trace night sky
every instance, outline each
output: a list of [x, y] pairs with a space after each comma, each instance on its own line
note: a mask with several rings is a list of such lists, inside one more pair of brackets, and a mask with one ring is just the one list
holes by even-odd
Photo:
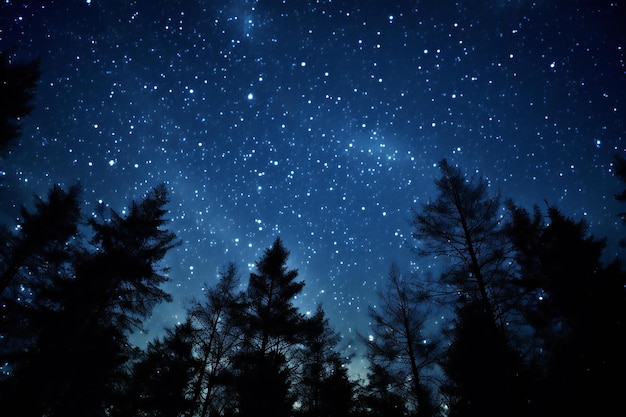
[[183, 318], [185, 303], [207, 284], [215, 284], [218, 270], [231, 260], [239, 266], [243, 284], [266, 248], [280, 235], [291, 254], [289, 266], [298, 269], [307, 286], [296, 301], [305, 313], [321, 302], [332, 323], [349, 344], [359, 331], [367, 335], [367, 306], [376, 302], [375, 291], [394, 261], [404, 270], [437, 270], [429, 260], [418, 260], [411, 251], [411, 211], [435, 196], [434, 181], [440, 174], [435, 164], [444, 157], [467, 172], [485, 177], [493, 190], [527, 208], [546, 199], [576, 219], [586, 218], [596, 236], [609, 237], [608, 258], [622, 254], [615, 243], [625, 233], [616, 216], [623, 208], [612, 198], [623, 186], [612, 175], [613, 154], [626, 155], [626, 27], [622, 23], [626, 8], [622, 2], [493, 0], [485, 1], [332, 1], [158, 0], [112, 1], [100, 0], [29, 2], [5, 0], [0, 7], [0, 49], [11, 50], [15, 60], [43, 59], [34, 112], [24, 120], [21, 144], [1, 162], [0, 221], [15, 226], [20, 204], [31, 205], [33, 194], [45, 195], [54, 182], [66, 187], [80, 181], [84, 189], [84, 213], [90, 215], [102, 203], [122, 213], [132, 199], [139, 199], [152, 187], [164, 181], [170, 191], [170, 227], [184, 243], [165, 258], [172, 280], [166, 287], [175, 301], [154, 310], [149, 338]]

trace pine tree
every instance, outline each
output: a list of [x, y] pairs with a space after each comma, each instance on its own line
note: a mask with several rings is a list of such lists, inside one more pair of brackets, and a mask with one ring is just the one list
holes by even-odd
[[[533, 215], [509, 202], [511, 218], [507, 231], [516, 249], [516, 258], [520, 268], [520, 285], [529, 295], [523, 310], [538, 342], [537, 368], [541, 370], [535, 402], [538, 413], [547, 414], [563, 413], [570, 414], [581, 412], [602, 414], [623, 403], [621, 393], [626, 385], [626, 364], [623, 353], [626, 348], [626, 333], [624, 325], [626, 321], [626, 275], [620, 262], [614, 261], [607, 265], [602, 263], [602, 256], [606, 243], [606, 239], [598, 239], [588, 233], [588, 225], [583, 221], [576, 221], [563, 215], [556, 206], [548, 206], [547, 220], [536, 206]], [[575, 403], [570, 402], [570, 398], [578, 398]]]
[[0, 362], [4, 373], [10, 374], [26, 360], [43, 326], [42, 321], [48, 317], [48, 312], [57, 308], [56, 301], [52, 295], [56, 290], [60, 281], [66, 278], [71, 272], [70, 261], [79, 245], [78, 225], [80, 221], [80, 185], [74, 185], [67, 192], [56, 185], [49, 190], [47, 201], [36, 196], [32, 214], [22, 205], [21, 218], [15, 232], [4, 231], [5, 241], [0, 254], [0, 340]]
[[[25, 360], [16, 366], [12, 375], [3, 382], [0, 406], [21, 411], [21, 416], [98, 416], [115, 395], [126, 364], [134, 353], [128, 340], [128, 333], [140, 328], [142, 321], [156, 304], [171, 297], [158, 287], [168, 279], [159, 273], [158, 264], [165, 255], [176, 243], [174, 234], [161, 228], [166, 223], [164, 205], [168, 202], [165, 187], [157, 187], [139, 203], [133, 202], [129, 213], [125, 218], [115, 214], [109, 222], [90, 222], [95, 231], [92, 244], [97, 248], [93, 251], [82, 250], [71, 257], [72, 275], [56, 277], [54, 288], [37, 302], [38, 309], [33, 314], [40, 327], [33, 346]], [[33, 391], [41, 394], [33, 397]]]
[[102, 221], [92, 218], [88, 221], [95, 233], [91, 243], [98, 247], [98, 251], [85, 257], [77, 269], [77, 279], [74, 288], [93, 303], [84, 314], [94, 322], [101, 320], [111, 323], [124, 331], [140, 330], [142, 321], [152, 310], [155, 305], [164, 301], [171, 301], [171, 296], [161, 289], [161, 285], [169, 280], [167, 276], [168, 268], [160, 267], [160, 263], [168, 251], [180, 244], [174, 233], [162, 228], [167, 223], [165, 206], [169, 201], [165, 185], [161, 184], [151, 190], [141, 202], [132, 202], [127, 215], [123, 217], [113, 210], [110, 219]]
[[189, 319], [171, 329], [166, 329], [166, 335], [161, 339], [156, 339], [148, 344], [146, 352], [140, 360], [134, 363], [130, 383], [124, 398], [125, 413], [118, 414], [136, 417], [178, 417], [195, 411], [195, 402], [192, 396], [191, 380], [200, 365], [200, 360], [194, 356], [193, 349], [196, 332]]
[[346, 364], [336, 349], [341, 336], [331, 328], [330, 323], [323, 310], [319, 304], [315, 313], [304, 321], [304, 334], [302, 346], [299, 350], [295, 361], [298, 365], [300, 377], [297, 384], [298, 402], [300, 406], [297, 415], [306, 416], [326, 417], [337, 416], [348, 416], [354, 409], [354, 392], [355, 384], [349, 379]]
[[460, 169], [450, 165], [444, 158], [439, 164], [442, 176], [434, 182], [439, 193], [437, 198], [423, 205], [421, 212], [415, 212], [413, 220], [413, 237], [417, 240], [419, 255], [424, 256], [435, 256], [443, 259], [448, 266], [443, 272], [442, 277], [443, 283], [451, 286], [455, 298], [459, 294], [481, 303], [494, 328], [502, 326], [507, 306], [503, 300], [494, 298], [503, 292], [503, 286], [507, 286], [509, 253], [507, 242], [501, 230], [501, 217], [497, 214], [501, 207], [499, 194], [489, 195], [487, 182], [482, 178], [466, 178]]
[[[47, 201], [35, 195], [35, 213], [30, 213], [25, 206], [21, 206], [21, 219], [17, 227], [17, 233], [4, 235], [6, 240], [2, 255], [2, 272], [0, 276], [0, 294], [2, 294], [22, 269], [24, 277], [36, 273], [37, 269], [46, 269], [67, 261], [68, 255], [66, 246], [69, 240], [77, 235], [80, 218], [80, 200], [81, 186], [77, 184], [69, 188], [67, 192], [55, 184], [48, 192]], [[19, 282], [24, 285], [28, 278], [22, 277]]]
[[300, 338], [302, 331], [302, 316], [293, 304], [293, 299], [303, 288], [305, 282], [295, 282], [298, 273], [296, 269], [289, 270], [286, 265], [290, 253], [284, 248], [282, 240], [278, 237], [257, 263], [257, 273], [251, 273], [246, 295], [247, 305], [238, 318], [239, 324], [243, 330], [244, 340], [240, 353], [235, 357], [235, 384], [239, 399], [240, 416], [272, 415], [278, 417], [291, 415], [294, 399], [291, 390], [293, 376], [288, 365], [289, 358]]

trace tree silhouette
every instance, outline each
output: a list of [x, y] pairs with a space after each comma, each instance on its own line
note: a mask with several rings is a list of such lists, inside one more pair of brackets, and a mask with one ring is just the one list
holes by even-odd
[[372, 362], [369, 367], [369, 371], [367, 377], [367, 384], [363, 389], [360, 398], [360, 402], [362, 410], [360, 414], [370, 417], [403, 417], [407, 415], [406, 402], [402, 395], [390, 389], [396, 382], [383, 365]]
[[46, 319], [47, 311], [54, 308], [57, 301], [53, 294], [57, 289], [59, 281], [71, 273], [70, 261], [78, 246], [78, 226], [80, 219], [80, 187], [76, 185], [69, 188], [67, 192], [55, 185], [49, 192], [47, 201], [35, 196], [34, 212], [29, 212], [23, 205], [16, 233], [5, 228], [0, 253], [0, 341], [0, 362], [4, 372], [12, 373], [18, 364], [27, 361], [42, 327], [42, 320]]
[[354, 406], [354, 383], [349, 379], [345, 362], [335, 348], [341, 336], [332, 329], [321, 305], [318, 305], [315, 313], [304, 321], [304, 335], [302, 345], [295, 361], [299, 365], [300, 377], [297, 383], [297, 388], [299, 408], [298, 415], [323, 417], [340, 416], [347, 416], [352, 413]]
[[296, 269], [289, 270], [286, 265], [289, 253], [284, 247], [281, 239], [277, 238], [261, 259], [257, 262], [257, 273], [251, 273], [246, 295], [247, 305], [238, 318], [245, 337], [240, 352], [235, 358], [236, 386], [239, 399], [239, 411], [242, 416], [272, 415], [277, 417], [290, 415], [294, 399], [291, 390], [292, 377], [288, 364], [289, 357], [300, 338], [302, 331], [302, 316], [293, 304], [293, 299], [303, 288], [305, 282], [295, 282], [298, 273]]
[[0, 51], [0, 159], [10, 152], [21, 135], [21, 119], [29, 115], [33, 109], [32, 102], [35, 95], [35, 89], [40, 77], [40, 59], [24, 63], [11, 61], [8, 51]]
[[394, 391], [407, 400], [407, 409], [413, 411], [416, 416], [431, 416], [438, 415], [439, 411], [432, 397], [431, 388], [426, 382], [426, 373], [434, 367], [440, 355], [440, 344], [436, 337], [425, 334], [425, 323], [432, 313], [428, 307], [428, 295], [417, 285], [416, 278], [404, 276], [396, 265], [392, 263], [384, 289], [378, 291], [378, 301], [376, 309], [369, 307], [368, 312], [371, 322], [372, 338], [361, 337], [367, 347], [370, 361], [385, 368], [392, 381]]
[[344, 361], [337, 356], [330, 359], [330, 369], [321, 387], [320, 396], [320, 402], [321, 408], [319, 416], [336, 417], [348, 416], [354, 413], [356, 406], [355, 392], [357, 384], [349, 378], [348, 370]]
[[[448, 379], [447, 385], [457, 389], [447, 391], [457, 397], [452, 399], [451, 407], [471, 402], [476, 406], [480, 404], [490, 408], [479, 409], [487, 415], [496, 415], [515, 410], [527, 394], [518, 389], [523, 371], [517, 368], [519, 361], [511, 354], [508, 321], [513, 313], [512, 308], [521, 296], [521, 292], [512, 279], [510, 246], [501, 224], [499, 193], [492, 197], [488, 192], [488, 185], [483, 178], [466, 178], [459, 168], [453, 167], [444, 159], [439, 164], [442, 176], [434, 182], [438, 191], [437, 198], [423, 205], [421, 212], [416, 212], [413, 221], [413, 237], [418, 240], [419, 255], [431, 255], [442, 258], [447, 264], [442, 274], [440, 288], [453, 290], [447, 300], [457, 314], [471, 314], [470, 318], [480, 318], [480, 326], [466, 325], [463, 317], [457, 317], [456, 327], [452, 331], [453, 343], [442, 364]], [[491, 402], [492, 393], [488, 391], [469, 391], [474, 387], [485, 383], [483, 375], [455, 360], [462, 353], [475, 351], [474, 338], [464, 329], [481, 330], [474, 336], [486, 343], [481, 349], [492, 354], [473, 357], [472, 361], [482, 361], [481, 367], [489, 367], [506, 373], [492, 373], [499, 381], [491, 381], [502, 396], [498, 402]]]
[[451, 417], [462, 416], [520, 416], [529, 415], [526, 376], [518, 353], [511, 349], [498, 334], [493, 332], [491, 320], [477, 300], [462, 303], [457, 307], [453, 330], [449, 331], [450, 344], [441, 363], [447, 379], [442, 388], [443, 393], [449, 399], [447, 415]]
[[414, 213], [413, 224], [413, 237], [417, 240], [419, 254], [423, 256], [433, 255], [444, 258], [448, 266], [442, 276], [444, 283], [452, 285], [454, 297], [458, 292], [469, 298], [478, 300], [495, 327], [502, 326], [505, 305], [494, 296], [501, 294], [501, 286], [506, 285], [508, 252], [505, 238], [501, 231], [501, 219], [498, 213], [500, 206], [500, 194], [488, 195], [488, 183], [482, 178], [466, 178], [460, 169], [452, 166], [444, 159], [438, 163], [442, 176], [434, 182], [439, 193], [437, 198], [423, 205], [421, 212]]
[[[109, 222], [89, 222], [95, 230], [93, 251], [81, 250], [71, 255], [71, 275], [56, 275], [54, 271], [50, 271], [53, 284], [48, 291], [39, 295], [29, 319], [37, 325], [39, 330], [27, 357], [13, 367], [12, 372], [2, 383], [0, 388], [0, 407], [20, 411], [22, 416], [65, 416], [70, 415], [99, 416], [107, 403], [113, 401], [120, 380], [125, 372], [124, 366], [135, 353], [127, 339], [130, 332], [141, 327], [141, 323], [156, 303], [169, 299], [169, 295], [157, 287], [168, 279], [156, 270], [157, 264], [176, 243], [174, 234], [160, 228], [166, 223], [164, 206], [168, 201], [164, 186], [158, 186], [139, 203], [133, 202], [129, 213], [125, 218], [115, 214]], [[33, 391], [42, 394], [33, 397]]]
[[98, 251], [85, 257], [77, 269], [76, 287], [84, 299], [88, 294], [93, 304], [87, 313], [93, 321], [104, 320], [113, 324], [124, 331], [140, 330], [142, 321], [157, 303], [171, 300], [171, 296], [159, 287], [168, 280], [168, 268], [160, 267], [159, 263], [168, 251], [180, 244], [174, 233], [162, 228], [168, 222], [164, 217], [167, 212], [165, 206], [169, 201], [165, 185], [161, 184], [151, 190], [141, 202], [132, 201], [126, 217], [121, 216], [116, 212], [111, 210], [111, 218], [103, 220], [90, 218], [89, 223], [95, 232], [91, 243], [99, 247]]
[[[15, 234], [5, 234], [5, 242], [2, 255], [2, 265], [3, 269], [0, 275], [0, 294], [2, 294], [21, 269], [25, 268], [24, 275], [32, 274], [37, 269], [45, 268], [66, 261], [68, 257], [66, 245], [69, 240], [77, 234], [80, 217], [80, 199], [81, 189], [79, 184], [70, 187], [67, 192], [55, 184], [48, 192], [47, 201], [35, 195], [35, 212], [31, 213], [22, 205], [21, 210], [21, 218]], [[21, 278], [21, 283], [25, 282], [26, 278]]]
[[565, 217], [554, 205], [547, 208], [547, 222], [537, 206], [532, 216], [526, 210], [509, 203], [511, 218], [508, 233], [515, 246], [521, 275], [520, 285], [531, 295], [525, 306], [525, 314], [539, 341], [538, 367], [543, 370], [537, 406], [543, 414], [560, 413], [571, 414], [581, 412], [601, 414], [624, 402], [621, 393], [626, 385], [626, 364], [623, 353], [626, 348], [626, 310], [626, 277], [619, 261], [604, 265], [601, 260], [606, 241], [589, 234], [587, 223]]
[[204, 299], [193, 301], [189, 314], [196, 332], [194, 347], [195, 354], [200, 360], [200, 365], [198, 371], [194, 376], [193, 398], [198, 406], [198, 415], [202, 417], [209, 416], [213, 417], [227, 414], [236, 408], [232, 383], [232, 359], [240, 345], [242, 337], [240, 328], [235, 324], [233, 317], [243, 306], [243, 294], [238, 293], [239, 277], [235, 264], [230, 263], [221, 272], [219, 282], [213, 287], [207, 287]]
[[200, 360], [194, 356], [193, 351], [196, 330], [192, 326], [191, 321], [187, 320], [171, 329], [166, 329], [166, 335], [161, 339], [157, 339], [149, 343], [146, 352], [140, 360], [134, 363], [130, 383], [122, 404], [122, 412], [115, 415], [133, 417], [178, 417], [194, 411], [195, 407], [195, 402], [191, 394], [190, 380], [200, 365]]

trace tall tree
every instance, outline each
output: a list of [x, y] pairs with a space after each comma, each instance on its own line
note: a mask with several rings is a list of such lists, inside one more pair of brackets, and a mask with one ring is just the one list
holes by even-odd
[[230, 263], [222, 270], [218, 283], [212, 287], [207, 286], [204, 299], [194, 300], [188, 314], [196, 331], [194, 351], [201, 363], [193, 379], [194, 386], [192, 395], [197, 407], [197, 415], [201, 417], [215, 417], [224, 415], [235, 408], [233, 401], [234, 396], [232, 384], [232, 360], [242, 340], [240, 328], [234, 322], [233, 317], [243, 306], [243, 295], [238, 290], [240, 279], [235, 264]]
[[[133, 202], [127, 216], [121, 217], [114, 212], [109, 222], [90, 222], [95, 231], [92, 243], [96, 250], [77, 253], [72, 257], [73, 275], [58, 279], [46, 302], [39, 302], [44, 308], [38, 314], [40, 329], [36, 342], [27, 359], [16, 367], [13, 374], [3, 383], [0, 404], [10, 409], [21, 410], [23, 416], [99, 415], [118, 387], [115, 382], [124, 372], [124, 366], [133, 353], [127, 335], [141, 326], [142, 320], [148, 315], [155, 304], [171, 298], [158, 286], [167, 280], [158, 264], [169, 250], [177, 244], [174, 234], [161, 228], [166, 223], [164, 206], [168, 201], [165, 188], [159, 185], [139, 203]], [[42, 394], [33, 397], [33, 390]]]
[[416, 277], [403, 275], [396, 264], [392, 264], [385, 287], [377, 292], [378, 296], [377, 308], [369, 307], [370, 326], [373, 337], [362, 338], [367, 347], [370, 361], [384, 367], [393, 381], [393, 388], [399, 395], [407, 400], [406, 408], [421, 417], [439, 415], [439, 408], [435, 403], [430, 385], [427, 381], [428, 372], [432, 372], [440, 354], [440, 344], [436, 336], [426, 334], [425, 323], [431, 316], [428, 302], [429, 296], [416, 282]]
[[419, 253], [423, 256], [435, 256], [443, 258], [448, 266], [443, 272], [442, 277], [444, 283], [452, 286], [452, 295], [462, 294], [473, 300], [478, 300], [494, 327], [502, 327], [506, 310], [504, 299], [503, 287], [507, 284], [509, 255], [506, 240], [501, 230], [501, 218], [498, 214], [501, 207], [499, 192], [491, 196], [488, 191], [488, 183], [481, 177], [467, 178], [458, 167], [451, 166], [445, 158], [439, 162], [441, 177], [435, 181], [438, 194], [436, 199], [424, 204], [420, 212], [414, 213], [413, 224], [413, 237], [417, 240]]
[[[621, 393], [626, 386], [626, 362], [623, 353], [626, 348], [626, 289], [626, 274], [617, 260], [605, 266], [601, 259], [607, 240], [596, 238], [588, 232], [588, 225], [583, 221], [576, 221], [563, 215], [556, 206], [548, 206], [546, 218], [536, 206], [532, 215], [524, 209], [508, 203], [511, 219], [507, 231], [515, 247], [521, 276], [520, 284], [529, 294], [524, 312], [538, 339], [538, 369], [542, 370], [536, 401], [539, 413], [548, 414], [560, 413], [571, 414], [581, 412], [602, 414], [619, 405], [625, 406]], [[570, 398], [578, 398], [573, 404]]]
[[10, 59], [8, 51], [0, 51], [0, 158], [6, 155], [14, 146], [16, 141], [21, 135], [21, 119], [29, 115], [33, 109], [32, 101], [35, 95], [35, 89], [40, 77], [40, 59], [27, 62], [16, 62]]
[[83, 300], [88, 295], [93, 303], [86, 314], [94, 321], [103, 320], [114, 324], [124, 331], [132, 331], [141, 329], [141, 323], [156, 304], [166, 301], [171, 301], [171, 296], [159, 287], [170, 279], [167, 276], [168, 268], [160, 265], [167, 252], [180, 244], [174, 233], [164, 228], [168, 221], [165, 217], [169, 200], [165, 184], [160, 184], [152, 189], [140, 202], [133, 201], [125, 218], [113, 210], [110, 218], [102, 221], [92, 218], [88, 221], [95, 233], [92, 242], [98, 249], [95, 253], [89, 254], [77, 268], [76, 288], [82, 295]]
[[[451, 166], [444, 158], [439, 164], [441, 175], [435, 182], [438, 193], [437, 198], [423, 205], [421, 212], [415, 213], [413, 238], [417, 239], [420, 254], [435, 256], [445, 261], [440, 288], [451, 289], [452, 303], [456, 312], [479, 318], [484, 329], [473, 326], [465, 326], [463, 316], [457, 319], [457, 326], [452, 333], [454, 341], [444, 359], [443, 368], [455, 371], [447, 373], [448, 385], [457, 387], [455, 404], [471, 403], [485, 405], [481, 410], [485, 415], [500, 415], [515, 409], [526, 397], [526, 393], [518, 389], [522, 372], [518, 367], [518, 358], [511, 354], [508, 321], [513, 313], [512, 307], [521, 297], [521, 292], [512, 279], [510, 246], [502, 229], [502, 219], [498, 213], [501, 207], [499, 194], [489, 195], [487, 182], [481, 177], [466, 177], [459, 168]], [[475, 335], [491, 345], [483, 347], [483, 351], [499, 353], [490, 357], [483, 355], [475, 358], [483, 368], [490, 368], [494, 372], [474, 373], [468, 368], [455, 363], [456, 351], [466, 352], [474, 349], [473, 343], [474, 339], [466, 329], [482, 330]], [[491, 393], [487, 391], [472, 391], [464, 389], [485, 384], [484, 375], [499, 375], [498, 391], [504, 395], [498, 403], [490, 402]], [[504, 374], [498, 374], [497, 370], [507, 370]]]
[[292, 374], [288, 366], [289, 358], [300, 338], [302, 331], [302, 316], [293, 304], [294, 297], [303, 290], [304, 282], [297, 282], [298, 271], [287, 267], [289, 253], [284, 247], [281, 239], [278, 237], [257, 263], [257, 273], [251, 273], [246, 294], [247, 305], [238, 318], [244, 332], [244, 341], [240, 352], [235, 359], [236, 383], [239, 399], [239, 409], [242, 416], [272, 415], [277, 417], [290, 415], [294, 401], [291, 390]]

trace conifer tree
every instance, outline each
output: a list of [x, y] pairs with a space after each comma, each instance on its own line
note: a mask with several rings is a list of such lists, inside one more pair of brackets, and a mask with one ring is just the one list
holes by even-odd
[[[513, 314], [513, 307], [522, 293], [513, 281], [511, 249], [502, 228], [499, 194], [489, 195], [487, 182], [482, 178], [466, 178], [459, 168], [453, 167], [444, 159], [438, 164], [442, 175], [435, 182], [438, 193], [437, 198], [424, 204], [420, 212], [415, 213], [413, 238], [417, 239], [419, 254], [433, 256], [443, 261], [439, 292], [451, 295], [448, 299], [458, 316], [455, 328], [452, 333], [453, 341], [441, 367], [447, 370], [448, 385], [455, 387], [453, 404], [480, 404], [483, 415], [500, 415], [519, 408], [528, 395], [524, 390], [518, 389], [522, 384], [519, 358], [510, 347], [508, 322]], [[458, 354], [474, 350], [475, 338], [482, 338], [487, 345], [482, 348], [484, 352], [498, 352], [490, 356], [484, 355], [476, 358], [484, 369], [489, 369], [494, 372], [477, 373], [457, 362]], [[485, 383], [484, 376], [499, 375], [498, 388], [502, 396], [497, 403], [489, 401], [492, 395], [489, 391], [470, 391], [472, 387]], [[465, 314], [471, 314], [471, 318], [480, 318], [481, 332], [473, 336], [467, 329], [480, 329], [474, 326], [465, 326]]]
[[193, 348], [196, 332], [189, 319], [173, 328], [167, 329], [166, 334], [162, 339], [156, 339], [148, 344], [147, 350], [140, 360], [134, 363], [130, 382], [123, 401], [124, 413], [118, 414], [136, 417], [178, 417], [195, 411], [195, 402], [192, 396], [191, 382], [193, 374], [197, 372], [200, 361], [193, 353]]
[[298, 271], [287, 267], [289, 253], [284, 247], [281, 239], [278, 237], [257, 263], [257, 273], [251, 273], [246, 295], [246, 306], [237, 319], [243, 331], [244, 337], [240, 353], [235, 357], [235, 384], [238, 394], [240, 415], [245, 417], [259, 415], [290, 416], [295, 399], [292, 392], [292, 384], [293, 376], [288, 365], [295, 346], [300, 340], [302, 332], [302, 316], [293, 304], [294, 297], [301, 292], [305, 282], [297, 282]]
[[[48, 192], [47, 201], [35, 195], [34, 212], [29, 212], [25, 206], [21, 206], [21, 217], [16, 233], [5, 235], [6, 242], [3, 246], [0, 280], [0, 295], [8, 287], [13, 279], [22, 271], [25, 277], [36, 273], [37, 269], [46, 268], [60, 264], [68, 259], [67, 246], [68, 241], [78, 233], [78, 226], [80, 219], [80, 199], [81, 189], [78, 183], [66, 191], [56, 184]], [[25, 284], [27, 279], [23, 276], [19, 283]]]
[[299, 350], [295, 361], [298, 365], [299, 371], [299, 378], [297, 384], [297, 390], [299, 407], [298, 415], [302, 416], [337, 417], [350, 415], [354, 407], [354, 391], [355, 385], [349, 378], [345, 361], [336, 349], [341, 336], [332, 329], [330, 323], [323, 310], [319, 304], [314, 314], [305, 320], [303, 328], [304, 332], [302, 346]]
[[[441, 175], [435, 182], [438, 193], [436, 198], [423, 205], [421, 211], [414, 213], [413, 224], [413, 237], [417, 240], [418, 251], [421, 256], [436, 256], [444, 259], [445, 265], [442, 275], [443, 283], [450, 286], [455, 297], [461, 294], [465, 297], [479, 302], [495, 328], [501, 327], [508, 307], [504, 302], [506, 294], [502, 287], [507, 286], [509, 253], [509, 249], [501, 228], [501, 216], [497, 215], [501, 207], [499, 192], [491, 196], [488, 192], [488, 183], [482, 178], [467, 178], [459, 168], [450, 165], [444, 158], [439, 164]], [[503, 298], [495, 298], [502, 294]]]
[[[0, 250], [0, 340], [0, 362], [4, 373], [12, 374], [20, 363], [26, 361], [38, 337], [49, 311], [58, 308], [53, 293], [58, 290], [59, 282], [71, 274], [70, 262], [79, 245], [78, 225], [80, 221], [80, 185], [74, 185], [67, 191], [56, 185], [49, 190], [47, 201], [36, 195], [33, 213], [22, 206], [21, 217], [14, 233], [4, 229], [3, 236], [5, 240]], [[0, 381], [6, 378], [0, 377]]]
[[539, 208], [535, 207], [533, 214], [508, 202], [511, 219], [506, 231], [515, 245], [517, 262], [520, 266], [520, 285], [528, 294], [523, 312], [537, 339], [537, 367], [540, 371], [535, 398], [537, 412], [543, 414], [576, 414], [580, 412], [599, 415], [610, 412], [613, 407], [625, 406], [621, 393], [626, 385], [626, 364], [623, 353], [626, 348], [626, 289], [626, 275], [620, 262], [614, 261], [606, 265], [601, 261], [607, 240], [596, 238], [588, 232], [588, 225], [583, 221], [576, 221], [563, 215], [556, 206], [548, 206], [546, 219]]
[[[90, 223], [95, 231], [92, 243], [97, 249], [93, 251], [83, 250], [74, 254], [71, 259], [71, 274], [58, 278], [52, 291], [36, 305], [41, 307], [33, 314], [38, 318], [39, 331], [27, 358], [15, 367], [10, 377], [3, 381], [0, 398], [0, 406], [20, 411], [22, 416], [65, 416], [70, 415], [99, 416], [116, 394], [118, 383], [125, 371], [124, 366], [134, 353], [128, 340], [129, 333], [140, 328], [142, 321], [156, 304], [171, 298], [158, 286], [167, 280], [158, 264], [169, 250], [177, 244], [174, 234], [161, 228], [166, 224], [164, 207], [168, 201], [165, 188], [159, 185], [139, 203], [133, 202], [127, 216], [123, 217], [114, 212], [110, 221]], [[33, 391], [41, 394], [32, 396]]]

